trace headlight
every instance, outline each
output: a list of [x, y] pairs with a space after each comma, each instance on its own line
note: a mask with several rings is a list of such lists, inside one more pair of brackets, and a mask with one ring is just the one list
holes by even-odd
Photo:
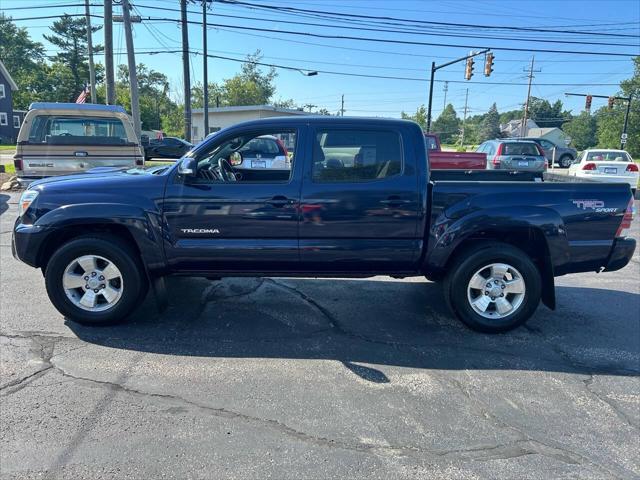
[[32, 190], [26, 190], [21, 196], [19, 203], [19, 216], [23, 216], [26, 211], [37, 197], [38, 195], [38, 191]]

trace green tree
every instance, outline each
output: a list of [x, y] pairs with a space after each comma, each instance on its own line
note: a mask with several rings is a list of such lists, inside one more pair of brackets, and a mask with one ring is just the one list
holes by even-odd
[[498, 138], [500, 137], [500, 116], [498, 112], [496, 103], [493, 103], [486, 115], [484, 117], [480, 126], [478, 134], [478, 143], [483, 142], [486, 140]]
[[438, 134], [442, 143], [454, 143], [460, 132], [460, 125], [461, 123], [452, 104], [448, 104], [438, 118], [433, 123], [431, 131], [434, 133]]
[[[640, 56], [633, 58], [634, 66], [634, 75], [629, 79], [622, 81], [620, 85], [621, 90], [616, 96], [632, 96], [632, 101], [628, 121], [628, 138], [624, 148], [635, 158], [640, 158]], [[599, 147], [614, 148], [619, 148], [621, 134], [623, 129], [624, 117], [626, 109], [626, 102], [622, 101], [616, 101], [613, 108], [603, 107], [596, 112], [597, 124], [597, 143]]]
[[562, 124], [571, 118], [571, 112], [563, 110], [563, 105], [561, 100], [557, 100], [552, 105], [548, 100], [535, 97], [531, 97], [529, 104], [529, 116], [540, 128], [551, 128], [555, 127], [560, 128]]
[[417, 123], [424, 129], [426, 129], [427, 123], [427, 112], [425, 107], [426, 106], [422, 105], [417, 108], [416, 112], [412, 115], [408, 114], [403, 111], [401, 113], [401, 118], [413, 121]]
[[563, 130], [571, 139], [571, 145], [576, 149], [581, 150], [592, 147], [596, 144], [596, 118], [585, 111], [575, 117], [570, 121], [562, 125]]
[[[42, 36], [61, 50], [55, 56], [55, 62], [69, 68], [73, 80], [73, 84], [67, 87], [75, 92], [66, 99], [72, 102], [88, 81], [89, 76], [88, 65], [87, 29], [86, 18], [82, 17], [78, 18], [73, 18], [66, 13], [50, 27], [51, 35], [44, 35]], [[93, 53], [102, 51], [103, 47], [99, 45], [93, 45]], [[97, 31], [102, 27], [98, 26], [91, 27], [92, 33]]]
[[18, 28], [8, 16], [0, 12], [0, 58], [16, 83], [19, 89], [13, 95], [14, 108], [26, 109], [32, 101], [42, 99], [37, 96], [49, 86], [49, 80], [44, 55], [44, 48], [42, 44], [31, 39], [26, 28]]

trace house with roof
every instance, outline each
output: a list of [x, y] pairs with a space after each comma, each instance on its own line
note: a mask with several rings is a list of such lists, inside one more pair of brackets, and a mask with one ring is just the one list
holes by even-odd
[[21, 124], [22, 118], [19, 113], [15, 114], [13, 108], [13, 92], [19, 88], [12, 78], [2, 61], [0, 59], [0, 144], [15, 143]]
[[570, 141], [570, 139], [560, 128], [555, 127], [551, 128], [533, 128], [529, 129], [526, 136], [530, 138], [541, 138], [549, 141], [560, 147], [567, 147]]
[[199, 142], [209, 134], [240, 122], [257, 119], [282, 116], [303, 115], [310, 115], [310, 113], [295, 109], [282, 108], [271, 105], [249, 105], [245, 106], [209, 107], [208, 112], [209, 122], [209, 132], [204, 132], [204, 108], [196, 108], [192, 110], [192, 141], [195, 143]]
[[500, 125], [500, 129], [503, 137], [512, 137], [531, 136], [529, 133], [530, 129], [539, 128], [535, 121], [527, 118], [526, 127], [523, 132], [522, 119], [515, 119]]

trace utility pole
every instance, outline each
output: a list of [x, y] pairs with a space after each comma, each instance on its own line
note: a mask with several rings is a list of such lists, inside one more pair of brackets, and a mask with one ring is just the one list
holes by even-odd
[[527, 128], [526, 128], [530, 98], [531, 91], [532, 81], [534, 77], [534, 72], [539, 72], [541, 70], [533, 70], [534, 62], [534, 56], [532, 56], [531, 63], [529, 69], [528, 77], [529, 79], [528, 84], [528, 88], [527, 97], [524, 108], [524, 114], [522, 123], [521, 128], [521, 136], [525, 137], [527, 133]]
[[345, 110], [344, 107], [344, 93], [341, 97], [341, 108], [340, 110], [342, 118], [344, 115]]
[[317, 107], [317, 105], [311, 104], [306, 104], [305, 103], [304, 108], [307, 108], [309, 112], [311, 112], [313, 108]]
[[462, 129], [461, 138], [461, 146], [464, 147], [465, 127], [467, 114], [468, 106], [467, 108], [468, 100], [468, 87], [466, 90], [465, 99], [465, 103], [463, 117]]
[[133, 43], [129, 0], [123, 0], [122, 3], [123, 18], [127, 51], [131, 100], [131, 110], [133, 121], [134, 131], [139, 141], [141, 138], [141, 130], [139, 104], [137, 75], [136, 70], [135, 56]]
[[104, 27], [105, 49], [105, 72], [106, 94], [106, 104], [111, 105], [115, 105], [115, 84], [113, 58], [113, 32], [112, 5], [112, 0], [104, 0]]
[[203, 104], [203, 112], [204, 122], [203, 126], [204, 130], [203, 135], [203, 139], [209, 134], [209, 120], [208, 115], [209, 111], [208, 104], [208, 65], [207, 32], [207, 0], [202, 0], [202, 11], [203, 33]]
[[85, 13], [87, 32], [88, 62], [89, 61], [90, 88], [91, 96], [91, 103], [97, 103], [96, 90], [95, 71], [93, 57], [92, 35], [91, 22], [90, 8], [89, 4], [89, 0], [85, 0]]
[[446, 81], [445, 80], [444, 89], [443, 87], [444, 93], [444, 98], [443, 107], [443, 111], [446, 107], [447, 101], [448, 83], [450, 82]]
[[184, 97], [184, 137], [186, 141], [191, 142], [191, 123], [192, 119], [191, 104], [191, 91], [190, 78], [189, 55], [188, 23], [187, 10], [187, 0], [180, 0], [181, 21], [182, 41], [183, 73]]

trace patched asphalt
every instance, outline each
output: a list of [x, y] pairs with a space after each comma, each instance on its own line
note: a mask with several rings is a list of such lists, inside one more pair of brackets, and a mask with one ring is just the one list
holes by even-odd
[[[125, 325], [100, 328], [83, 327], [65, 320], [48, 302], [41, 273], [11, 258], [10, 233], [16, 213], [17, 194], [1, 195], [0, 202], [0, 469], [1, 478], [294, 478], [536, 478], [640, 478], [640, 253], [620, 272], [570, 275], [557, 279], [558, 310], [553, 312], [541, 306], [525, 327], [504, 335], [483, 335], [465, 329], [447, 310], [438, 285], [419, 278], [396, 280], [386, 277], [360, 280], [338, 279], [170, 279], [170, 308], [159, 316], [150, 297]], [[639, 220], [634, 220], [634, 237], [640, 238]]]

